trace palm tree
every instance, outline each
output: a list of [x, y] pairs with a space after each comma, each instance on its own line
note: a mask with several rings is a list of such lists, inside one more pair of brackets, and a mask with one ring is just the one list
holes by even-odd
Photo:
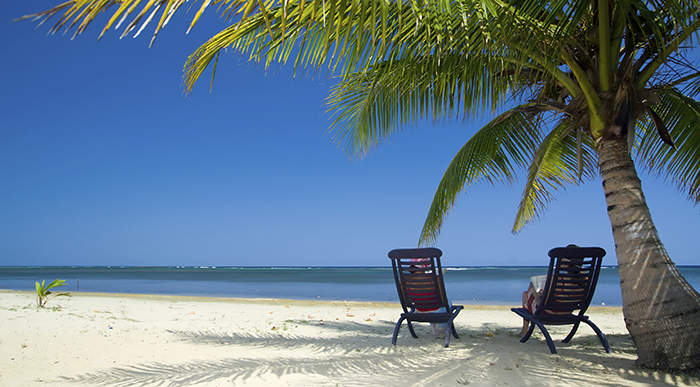
[[[461, 191], [479, 181], [509, 182], [521, 168], [528, 172], [513, 231], [538, 217], [553, 198], [551, 191], [601, 175], [616, 247], [626, 325], [638, 349], [638, 365], [660, 369], [694, 369], [700, 367], [700, 296], [678, 272], [659, 238], [646, 203], [634, 163], [666, 178], [698, 204], [700, 200], [700, 103], [694, 99], [700, 90], [700, 74], [685, 57], [700, 28], [700, 6], [697, 1], [579, 0], [562, 1], [502, 0], [390, 0], [203, 0], [192, 21], [193, 26], [207, 7], [217, 3], [222, 14], [235, 21], [192, 53], [184, 69], [188, 91], [224, 49], [230, 48], [266, 65], [293, 60], [295, 68], [325, 69], [341, 79], [329, 98], [329, 107], [335, 118], [333, 128], [339, 141], [346, 141], [348, 152], [361, 155], [415, 120], [469, 117], [487, 112], [502, 112], [470, 138], [451, 162], [437, 190], [418, 243], [434, 244], [444, 219]], [[73, 0], [33, 16], [43, 20], [64, 11], [53, 32], [76, 26], [76, 34], [83, 32], [101, 11], [116, 6], [99, 37], [109, 28], [134, 13], [123, 35], [158, 19], [151, 42], [185, 0], [150, 0], [136, 12], [140, 0]]]

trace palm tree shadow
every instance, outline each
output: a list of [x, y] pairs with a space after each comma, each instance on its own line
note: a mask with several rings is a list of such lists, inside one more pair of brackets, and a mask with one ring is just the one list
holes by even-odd
[[[564, 380], [585, 385], [589, 382], [588, 376], [608, 373], [617, 375], [625, 380], [642, 384], [653, 384], [655, 376], [634, 368], [632, 356], [635, 350], [629, 335], [607, 335], [614, 351], [628, 355], [625, 360], [606, 354], [594, 335], [579, 334], [568, 344], [556, 343], [560, 355], [550, 355], [544, 340], [536, 334], [526, 343], [519, 343], [519, 327], [507, 328], [492, 324], [484, 324], [467, 328], [458, 325], [457, 329], [461, 339], [453, 339], [448, 349], [442, 347], [444, 337], [428, 335], [429, 326], [416, 326], [420, 339], [413, 339], [404, 325], [397, 346], [390, 345], [394, 324], [388, 321], [375, 321], [372, 325], [349, 321], [318, 326], [332, 333], [313, 337], [285, 332], [272, 331], [266, 332], [166, 331], [177, 339], [194, 345], [217, 346], [228, 346], [234, 349], [271, 349], [275, 356], [264, 358], [242, 356], [175, 364], [151, 363], [112, 368], [71, 377], [63, 377], [64, 381], [99, 386], [145, 386], [156, 385], [176, 387], [225, 381], [233, 385], [246, 383], [261, 377], [273, 384], [276, 377], [282, 385], [290, 375], [302, 376], [310, 384], [341, 384], [348, 386], [376, 385], [376, 375], [382, 375], [382, 381], [391, 385], [412, 385], [405, 377], [410, 371], [413, 382], [435, 377], [435, 383], [460, 383], [459, 375], [469, 373], [494, 378], [482, 365], [497, 363], [521, 374], [524, 380], [541, 381], [546, 385]], [[614, 386], [620, 379], [603, 380], [595, 379], [605, 386]], [[517, 361], [533, 352], [538, 352], [529, 362]], [[497, 351], [503, 347], [511, 349], [507, 353]]]
[[[263, 332], [237, 332], [233, 333], [216, 331], [184, 331], [166, 330], [171, 334], [183, 341], [187, 341], [199, 345], [217, 345], [221, 346], [234, 345], [243, 345], [250, 346], [287, 348], [291, 345], [322, 351], [338, 348], [338, 340], [343, 341], [344, 335], [353, 338], [358, 336], [365, 337], [363, 341], [353, 339], [352, 342], [355, 349], [361, 349], [369, 347], [376, 348], [376, 343], [370, 345], [373, 339], [385, 339], [390, 338], [393, 331], [394, 325], [382, 321], [371, 326], [351, 321], [346, 322], [337, 322], [330, 324], [316, 324], [319, 330], [328, 330], [339, 333], [331, 339], [320, 337], [312, 337], [304, 335], [285, 332], [279, 330]], [[306, 321], [298, 320], [302, 323], [307, 323]]]
[[405, 379], [406, 370], [429, 367], [443, 367], [447, 363], [454, 360], [454, 355], [450, 350], [429, 352], [431, 356], [426, 356], [426, 346], [440, 347], [444, 337], [437, 341], [430, 335], [421, 335], [420, 339], [405, 338], [405, 345], [395, 347], [391, 345], [391, 335], [393, 331], [393, 323], [382, 323], [378, 326], [348, 321], [324, 326], [323, 328], [345, 332], [346, 339], [335, 335], [328, 337], [311, 337], [293, 334], [266, 332], [251, 333], [247, 332], [233, 333], [209, 331], [166, 331], [180, 340], [199, 345], [229, 346], [250, 349], [260, 348], [273, 349], [277, 356], [262, 359], [256, 358], [229, 358], [200, 362], [190, 362], [178, 364], [152, 363], [113, 368], [93, 373], [88, 373], [72, 377], [63, 377], [63, 381], [105, 386], [145, 386], [149, 385], [184, 386], [221, 380], [227, 380], [234, 384], [262, 375], [280, 378], [290, 374], [300, 374], [307, 377], [334, 383], [340, 381], [345, 385], [367, 386], [373, 383], [373, 375], [381, 374], [385, 378], [395, 379], [399, 382]]
[[577, 385], [620, 386], [623, 379], [635, 385], [661, 385], [660, 380], [667, 381], [671, 384], [686, 385], [685, 379], [692, 379], [693, 383], [687, 385], [697, 385], [700, 380], [690, 375], [677, 375], [656, 371], [641, 369], [635, 365], [636, 348], [630, 334], [606, 334], [614, 354], [607, 354], [595, 333], [587, 330], [579, 331], [569, 343], [560, 342], [568, 332], [568, 327], [557, 329], [550, 331], [558, 352], [556, 355], [551, 354], [541, 333], [537, 332], [525, 343], [520, 343], [519, 328], [505, 328], [496, 324], [486, 323], [474, 331], [482, 332], [493, 332], [492, 339], [512, 342], [512, 351], [506, 354], [495, 352], [487, 346], [475, 346], [469, 353], [471, 360], [496, 363], [521, 376], [523, 380], [538, 381], [534, 385]]

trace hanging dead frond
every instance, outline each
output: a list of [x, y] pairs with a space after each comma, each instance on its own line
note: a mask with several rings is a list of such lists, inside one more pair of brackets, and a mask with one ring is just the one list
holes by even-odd
[[659, 136], [666, 144], [670, 146], [674, 149], [676, 149], [676, 147], [667, 127], [666, 127], [664, 123], [658, 115], [651, 109], [647, 108], [647, 112], [653, 120]]

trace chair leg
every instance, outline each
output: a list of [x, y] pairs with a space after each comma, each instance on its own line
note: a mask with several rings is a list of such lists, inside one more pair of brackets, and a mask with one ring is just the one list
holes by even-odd
[[572, 339], [578, 328], [580, 324], [580, 322], [576, 322], [573, 326], [572, 330], [570, 332], [562, 342], [563, 343], [567, 343]]
[[402, 316], [398, 321], [395, 327], [392, 339], [392, 345], [396, 345], [396, 343], [399, 331], [402, 323], [405, 318], [405, 317]]
[[449, 334], [454, 334], [455, 338], [459, 339], [459, 337], [456, 332], [456, 330], [453, 323], [453, 320], [455, 316], [454, 316], [447, 322], [447, 326], [445, 332], [445, 343], [444, 347], [447, 348], [449, 345], [451, 335]]
[[449, 347], [450, 338], [451, 338], [450, 332], [451, 328], [450, 329], [451, 322], [446, 329], [445, 334], [445, 342], [444, 347], [447, 348]]
[[456, 330], [453, 322], [459, 313], [459, 311], [462, 309], [457, 309], [454, 307], [453, 306], [451, 313], [452, 311], [452, 316], [449, 323], [449, 327], [451, 327], [451, 331], [455, 338], [459, 339], [459, 337]]
[[547, 330], [546, 329], [543, 324], [538, 324], [546, 340], [549, 347], [550, 351], [552, 354], [556, 354], [557, 352], [551, 337]]
[[459, 337], [453, 323], [451, 325], [450, 323], [451, 329], [451, 333], [453, 334], [455, 338], [459, 339]]
[[584, 320], [584, 322], [590, 326], [595, 332], [604, 348], [607, 353], [612, 353], [612, 351], [608, 341], [604, 334], [602, 332], [595, 324], [588, 320]]
[[411, 332], [412, 337], [417, 339], [418, 337], [418, 336], [415, 331], [411, 322], [410, 319], [407, 319], [407, 324], [409, 328], [410, 334]]
[[535, 325], [532, 321], [531, 323], [530, 321], [528, 330], [527, 332], [520, 340], [521, 343], [523, 343], [527, 341], [530, 337], [534, 330]]
[[524, 342], [528, 340], [534, 329], [534, 326], [537, 325], [540, 329], [544, 336], [551, 353], [556, 355], [557, 351], [554, 345], [551, 337], [544, 325], [540, 322], [536, 320], [532, 320], [530, 323], [530, 327], [527, 333], [519, 342]]

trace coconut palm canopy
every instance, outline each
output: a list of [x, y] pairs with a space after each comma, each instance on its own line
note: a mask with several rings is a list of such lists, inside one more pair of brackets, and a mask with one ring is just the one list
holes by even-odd
[[[502, 111], [510, 96], [523, 103], [499, 116], [478, 136], [458, 154], [440, 186], [421, 237], [422, 243], [434, 243], [444, 218], [462, 188], [480, 181], [511, 181], [516, 169], [549, 160], [557, 160], [540, 170], [531, 169], [513, 230], [518, 231], [525, 223], [537, 217], [552, 198], [551, 190], [597, 176], [597, 166], [591, 152], [594, 138], [601, 137], [603, 117], [591, 116], [585, 99], [596, 83], [578, 84], [570, 77], [577, 72], [597, 72], [610, 91], [594, 100], [598, 107], [608, 101], [634, 109], [637, 130], [629, 131], [631, 150], [646, 168], [667, 178], [697, 204], [700, 199], [700, 156], [688, 147], [675, 148], [667, 124], [695, 118], [691, 107], [673, 96], [695, 97], [699, 86], [697, 72], [685, 57], [697, 27], [697, 15], [684, 13], [693, 3], [677, 3], [678, 15], [666, 2], [619, 5], [629, 8], [624, 20], [608, 20], [609, 25], [618, 28], [598, 37], [597, 2], [562, 2], [541, 7], [539, 2], [438, 2], [432, 3], [307, 1], [263, 4], [253, 1], [200, 1], [189, 28], [193, 27], [207, 8], [212, 8], [237, 21], [201, 46], [186, 63], [186, 86], [189, 91], [208, 66], [216, 70], [216, 61], [222, 49], [232, 48], [250, 54], [251, 59], [266, 63], [293, 61], [297, 68], [326, 68], [342, 74], [343, 82], [332, 92], [329, 107], [336, 116], [335, 133], [351, 153], [362, 154], [417, 119], [425, 117], [440, 118]], [[116, 8], [99, 35], [100, 39], [110, 27], [123, 28], [122, 36], [141, 34], [149, 23], [156, 24], [151, 43], [185, 1], [151, 1], [144, 5], [131, 1], [78, 1], [68, 2], [35, 16], [45, 20], [56, 14], [61, 15], [52, 31], [73, 28], [78, 35], [106, 8]], [[630, 84], [613, 91], [613, 83], [626, 75], [622, 71], [639, 71], [644, 64], [644, 73]], [[619, 54], [581, 56], [600, 41], [608, 44], [604, 51], [615, 51]], [[499, 149], [490, 142], [495, 131], [499, 138], [514, 140], [515, 147]], [[471, 172], [461, 169], [464, 163], [479, 152], [489, 164], [471, 165]], [[691, 133], [674, 133], [677, 142], [698, 141]], [[664, 47], [663, 56], [650, 61], [655, 47]], [[598, 56], [607, 62], [608, 71], [601, 73]], [[546, 140], [548, 145], [535, 156], [536, 146]], [[647, 108], [663, 98], [665, 108]], [[664, 18], [685, 24], [666, 26]], [[634, 23], [636, 30], [624, 30], [624, 23]], [[634, 92], [637, 96], [631, 107], [627, 95]], [[581, 136], [581, 131], [589, 131], [591, 136]], [[690, 128], [682, 123], [673, 128]]]
[[[510, 182], [523, 167], [527, 172], [522, 199], [513, 228], [515, 232], [542, 213], [556, 189], [601, 175], [617, 251], [626, 323], [638, 349], [640, 365], [661, 368], [686, 369], [700, 366], [700, 295], [680, 276], [662, 244], [648, 210], [635, 166], [645, 168], [670, 180], [695, 203], [700, 202], [700, 105], [696, 99], [700, 86], [700, 74], [686, 56], [698, 37], [700, 7], [696, 1], [469, 1], [301, 0], [277, 1], [199, 1], [192, 23], [210, 6], [235, 22], [210, 39], [191, 55], [185, 67], [186, 86], [189, 90], [209, 66], [215, 70], [219, 53], [230, 48], [268, 65], [274, 62], [291, 63], [297, 69], [326, 69], [341, 79], [329, 98], [329, 108], [334, 117], [333, 131], [351, 153], [360, 155], [420, 118], [470, 117], [488, 111], [498, 115], [468, 140], [449, 165], [435, 195], [421, 235], [421, 244], [433, 243], [459, 192], [478, 182]], [[54, 31], [73, 28], [79, 34], [105, 9], [112, 11], [99, 37], [111, 26], [122, 27], [125, 35], [140, 33], [149, 22], [156, 25], [151, 44], [170, 19], [185, 4], [184, 0], [121, 1], [73, 0], [35, 16], [42, 20], [59, 13]]]

